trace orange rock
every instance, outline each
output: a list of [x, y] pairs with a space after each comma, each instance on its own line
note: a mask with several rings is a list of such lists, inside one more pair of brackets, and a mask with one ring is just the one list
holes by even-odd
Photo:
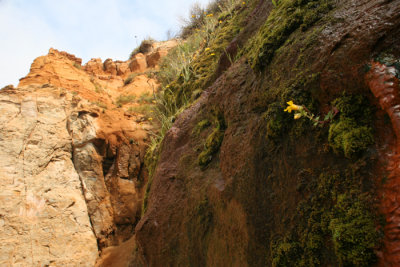
[[160, 59], [168, 54], [168, 50], [160, 49], [162, 50], [159, 50], [150, 54], [146, 57], [147, 65], [150, 68], [155, 68], [158, 64], [160, 60]]
[[83, 69], [87, 72], [94, 75], [101, 75], [104, 73], [102, 60], [99, 58], [95, 58], [97, 59], [92, 59], [86, 63]]
[[130, 63], [129, 66], [131, 71], [134, 72], [144, 72], [147, 68], [147, 63], [146, 58], [142, 53], [138, 53], [132, 58]]

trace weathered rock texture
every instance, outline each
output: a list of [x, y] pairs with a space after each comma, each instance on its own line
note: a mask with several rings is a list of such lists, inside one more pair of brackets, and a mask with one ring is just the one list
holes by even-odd
[[[30, 73], [21, 80], [18, 88], [4, 88], [0, 93], [0, 266], [94, 266], [100, 252], [105, 248], [122, 244], [134, 235], [134, 228], [141, 214], [144, 185], [147, 180], [147, 173], [143, 166], [145, 150], [153, 127], [143, 114], [127, 111], [128, 106], [150, 105], [146, 103], [121, 103], [117, 109], [118, 98], [125, 95], [140, 96], [144, 94], [152, 95], [157, 86], [156, 81], [140, 73], [128, 84], [123, 82], [132, 72], [129, 67], [131, 62], [91, 60], [82, 68], [80, 59], [65, 52], [50, 49], [49, 54], [38, 58], [33, 62]], [[139, 70], [143, 72], [150, 70], [146, 67]]]
[[72, 94], [67, 94], [64, 90], [51, 87], [41, 88], [37, 86], [24, 89], [2, 90], [0, 94], [1, 125], [0, 136], [0, 172], [1, 180], [0, 213], [1, 219], [0, 238], [1, 242], [0, 251], [0, 265], [5, 266], [58, 266], [62, 265], [93, 266], [98, 254], [97, 241], [92, 229], [85, 199], [83, 198], [81, 180], [71, 158], [73, 148], [70, 134], [66, 126], [68, 117], [71, 111]]
[[[242, 22], [238, 34], [234, 34], [226, 50], [232, 60], [239, 51], [241, 56], [235, 63], [223, 59], [228, 56], [222, 52], [217, 70], [205, 84], [205, 88], [186, 88], [189, 95], [194, 90], [204, 90], [200, 98], [179, 115], [163, 141], [152, 181], [147, 210], [136, 227], [133, 265], [154, 266], [369, 266], [377, 263], [383, 266], [399, 266], [398, 193], [398, 179], [392, 175], [384, 187], [388, 161], [378, 160], [383, 152], [396, 152], [394, 133], [397, 129], [398, 118], [389, 122], [364, 79], [371, 60], [385, 51], [400, 60], [400, 1], [283, 1], [275, 8], [270, 1], [255, 1], [246, 8], [253, 8]], [[324, 115], [336, 106], [341, 112], [325, 127], [314, 127], [306, 120], [293, 120], [293, 114], [284, 113], [285, 103], [290, 100], [305, 105], [316, 114]], [[380, 225], [378, 214], [384, 212], [388, 226]], [[385, 233], [384, 246], [378, 240], [377, 228]], [[115, 257], [124, 251], [109, 251], [110, 257]], [[390, 199], [386, 198], [385, 190], [391, 191]], [[207, 125], [199, 132], [199, 125]], [[205, 154], [212, 145], [212, 153]]]

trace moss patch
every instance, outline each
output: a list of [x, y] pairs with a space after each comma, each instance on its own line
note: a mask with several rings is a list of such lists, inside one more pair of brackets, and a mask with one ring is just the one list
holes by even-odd
[[[213, 112], [212, 119], [214, 127], [212, 131], [208, 136], [206, 139], [204, 146], [204, 150], [199, 154], [198, 159], [198, 164], [203, 167], [207, 166], [211, 161], [215, 153], [218, 152], [223, 140], [225, 128], [225, 122], [222, 115], [216, 112]], [[202, 125], [205, 122], [203, 121]]]
[[328, 0], [321, 1], [313, 0], [290, 0], [286, 1], [281, 1], [277, 7], [273, 10], [263, 26], [261, 27], [260, 31], [250, 43], [247, 49], [250, 53], [252, 64], [255, 69], [262, 70], [270, 63], [277, 49], [279, 49], [286, 41], [290, 35], [298, 29], [305, 31], [314, 24], [333, 8], [332, 1]]
[[365, 97], [358, 95], [356, 96], [344, 95], [336, 100], [332, 103], [339, 109], [340, 114], [340, 118], [330, 125], [329, 134], [329, 143], [336, 153], [343, 153], [347, 158], [351, 158], [365, 151], [368, 147], [374, 143], [373, 133], [369, 121], [371, 121], [371, 111], [368, 105], [368, 102]]
[[[372, 200], [360, 191], [360, 177], [349, 171], [342, 173], [327, 171], [313, 180], [308, 187], [309, 192], [307, 197], [298, 204], [297, 211], [292, 220], [296, 222], [293, 228], [287, 232], [284, 237], [273, 241], [271, 245], [272, 266], [323, 266], [334, 263], [344, 266], [369, 266], [377, 260], [373, 250], [379, 245], [380, 235], [376, 228], [377, 218], [372, 209]], [[336, 254], [330, 255], [333, 246]]]

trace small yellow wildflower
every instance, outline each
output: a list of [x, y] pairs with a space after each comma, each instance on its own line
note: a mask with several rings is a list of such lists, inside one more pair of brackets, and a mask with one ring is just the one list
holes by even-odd
[[247, 3], [243, 1], [242, 4], [245, 5]]
[[219, 24], [223, 23], [222, 22], [222, 20], [219, 20]]
[[304, 109], [302, 108], [304, 107], [294, 104], [293, 101], [290, 101], [286, 103], [289, 105], [284, 111], [290, 113], [291, 113], [292, 110], [296, 111]]
[[213, 56], [216, 54], [214, 53], [209, 54], [212, 56]]
[[151, 121], [154, 119], [150, 117], [149, 116], [148, 120]]
[[167, 85], [166, 88], [169, 88], [170, 86], [171, 85]]
[[205, 47], [205, 51], [207, 51], [211, 49], [207, 47], [206, 49]]
[[182, 74], [179, 76], [183, 77], [185, 75]]
[[192, 14], [192, 18], [195, 18], [197, 16], [193, 15]]
[[296, 120], [302, 117], [302, 114], [300, 113], [296, 113], [294, 116], [295, 121]]
[[208, 14], [207, 17], [213, 17], [213, 14]]

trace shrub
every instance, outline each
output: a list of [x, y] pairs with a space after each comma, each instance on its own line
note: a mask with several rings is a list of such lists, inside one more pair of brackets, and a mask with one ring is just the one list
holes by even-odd
[[121, 106], [129, 103], [133, 103], [135, 101], [136, 97], [135, 95], [120, 95], [117, 100], [116, 102], [117, 106]]
[[128, 78], [127, 77], [124, 81], [124, 84], [125, 86], [129, 84], [133, 81], [135, 77], [139, 75], [138, 73], [133, 73], [129, 75]]
[[129, 60], [130, 59], [134, 58], [132, 57], [139, 53], [143, 53], [144, 54], [152, 51], [152, 45], [153, 45], [155, 41], [153, 38], [149, 37], [149, 38], [143, 40], [140, 45], [131, 52]]

